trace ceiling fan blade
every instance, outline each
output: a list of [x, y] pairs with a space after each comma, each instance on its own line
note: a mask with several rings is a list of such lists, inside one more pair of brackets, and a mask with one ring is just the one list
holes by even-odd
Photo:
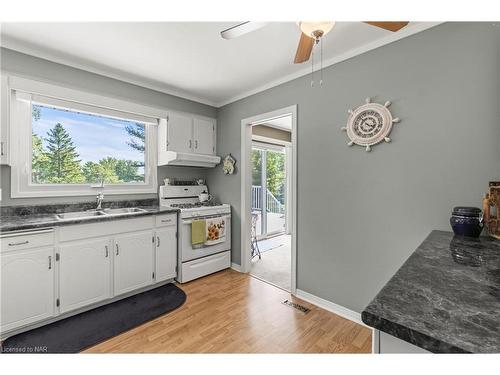
[[303, 33], [302, 32], [300, 38], [299, 42], [294, 61], [295, 64], [302, 63], [308, 60], [309, 60], [315, 41], [314, 39], [310, 37]]
[[380, 22], [370, 22], [366, 21], [363, 23], [365, 23], [387, 30], [394, 32], [395, 32], [406, 26], [409, 22], [408, 21], [394, 22], [390, 22], [388, 21], [384, 22], [378, 21]]
[[234, 26], [224, 30], [220, 33], [222, 38], [227, 39], [232, 39], [248, 33], [259, 29], [267, 25], [269, 22], [258, 22], [246, 21]]

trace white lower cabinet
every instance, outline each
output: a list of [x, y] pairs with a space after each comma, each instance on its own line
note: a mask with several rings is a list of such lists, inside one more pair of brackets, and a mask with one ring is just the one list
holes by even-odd
[[54, 247], [38, 248], [1, 253], [1, 331], [6, 331], [45, 319], [53, 316], [55, 303], [54, 296]]
[[71, 241], [60, 246], [59, 251], [59, 278], [60, 312], [63, 313], [94, 303], [104, 300], [112, 296], [111, 287], [111, 241], [109, 237], [78, 241]]
[[119, 295], [148, 285], [152, 284], [154, 280], [153, 269], [153, 231], [145, 231], [141, 232], [119, 235], [115, 236], [114, 241], [114, 294]]
[[1, 282], [0, 287], [0, 339], [30, 327], [34, 323], [40, 323], [66, 313], [75, 313], [98, 303], [103, 304], [118, 296], [176, 277], [177, 253], [177, 218], [175, 214], [162, 214], [162, 215], [104, 222], [62, 226], [55, 229], [46, 229], [29, 233], [15, 232], [0, 235]]
[[177, 255], [177, 238], [176, 233], [178, 228], [174, 225], [156, 229], [156, 254], [155, 265], [156, 281], [158, 282], [173, 278], [176, 276]]

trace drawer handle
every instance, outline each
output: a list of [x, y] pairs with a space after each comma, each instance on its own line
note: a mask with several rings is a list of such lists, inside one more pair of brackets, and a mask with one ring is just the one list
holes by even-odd
[[109, 246], [105, 245], [105, 257], [107, 258], [109, 255], [108, 247]]
[[48, 263], [49, 261], [48, 266], [49, 271], [51, 268], [52, 270], [52, 256], [48, 256]]
[[8, 246], [15, 246], [27, 244], [30, 242], [27, 240], [25, 241], [14, 243], [9, 243]]
[[161, 222], [164, 223], [168, 223], [172, 221], [172, 219], [162, 219]]
[[157, 236], [157, 247], [160, 247], [160, 238], [161, 237]]
[[118, 244], [114, 245], [116, 246], [116, 254], [118, 257], [119, 253], [119, 245]]

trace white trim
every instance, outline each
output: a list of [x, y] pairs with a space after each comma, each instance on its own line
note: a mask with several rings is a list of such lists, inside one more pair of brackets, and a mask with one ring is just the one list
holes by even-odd
[[70, 88], [61, 85], [49, 83], [43, 81], [23, 78], [15, 75], [9, 75], [9, 89], [19, 91], [26, 93], [42, 95], [50, 98], [61, 99], [65, 101], [69, 101], [102, 108], [157, 118], [164, 118], [167, 114], [167, 110], [152, 107], [141, 104], [98, 94], [91, 93], [87, 91]]
[[288, 107], [247, 118], [241, 120], [241, 154], [240, 158], [241, 174], [241, 245], [241, 270], [246, 273], [250, 272], [251, 266], [250, 228], [251, 218], [251, 166], [249, 161], [251, 160], [252, 137], [251, 126], [259, 123], [288, 115], [292, 115], [292, 147], [293, 151], [292, 160], [292, 204], [291, 208], [292, 212], [291, 247], [291, 293], [295, 295], [297, 279], [297, 204], [297, 105], [293, 105]]
[[138, 76], [134, 74], [119, 72], [110, 67], [98, 67], [95, 63], [77, 58], [70, 58], [59, 56], [54, 52], [50, 52], [41, 48], [16, 40], [12, 39], [8, 36], [2, 35], [2, 48], [9, 49], [38, 58], [61, 64], [92, 73], [135, 85], [157, 91], [180, 98], [215, 107], [217, 107], [217, 103], [209, 99], [192, 94], [179, 88], [174, 87], [167, 84]]
[[12, 145], [10, 149], [16, 151], [10, 153], [11, 161], [11, 198], [73, 196], [84, 196], [93, 195], [100, 190], [110, 195], [123, 194], [148, 194], [157, 192], [157, 126], [146, 123], [145, 183], [106, 184], [102, 187], [89, 184], [31, 184], [31, 161], [32, 157], [31, 132], [31, 98], [33, 93], [65, 99], [64, 95], [68, 95], [70, 102], [79, 100], [91, 106], [95, 103], [96, 113], [102, 108], [140, 114], [146, 116], [162, 115], [166, 117], [166, 111], [120, 100], [57, 86], [41, 82], [10, 76], [8, 81], [11, 100], [10, 107], [10, 124], [16, 124], [16, 126], [10, 126], [11, 140]]
[[236, 271], [241, 273], [242, 271], [243, 273], [241, 265], [235, 263], [231, 263], [231, 269], [235, 270]]
[[291, 146], [291, 142], [281, 140], [274, 138], [273, 138], [257, 135], [252, 134], [252, 140], [257, 142], [275, 145], [283, 146], [284, 147]]
[[[339, 63], [351, 58], [362, 54], [407, 37], [444, 23], [445, 22], [421, 22], [423, 23], [411, 24], [397, 32], [389, 34], [388, 36], [369, 43], [360, 47], [348, 51], [340, 55], [324, 60], [323, 64], [323, 68]], [[308, 64], [307, 67], [298, 71], [275, 80], [266, 83], [266, 84], [251, 90], [246, 91], [240, 94], [234, 96], [226, 100], [218, 102], [215, 105], [219, 108], [250, 96], [261, 92], [306, 75], [310, 74], [311, 70], [310, 66]]]
[[362, 321], [360, 313], [354, 311], [347, 308], [324, 299], [299, 289], [297, 289], [295, 296], [305, 301], [313, 304], [321, 308], [331, 312], [344, 318], [367, 327], [371, 329], [371, 327], [366, 326]]
[[[141, 77], [134, 74], [119, 72], [114, 69], [109, 67], [97, 66], [95, 63], [78, 58], [72, 58], [64, 57], [53, 51], [48, 51], [21, 41], [13, 39], [4, 35], [2, 37], [2, 47], [68, 66], [104, 76], [185, 99], [218, 108], [271, 88], [282, 84], [305, 75], [310, 74], [310, 67], [308, 66], [296, 72], [269, 82], [259, 87], [241, 93], [225, 100], [217, 101], [191, 94], [179, 88], [176, 88], [164, 83]], [[326, 60], [322, 63], [324, 68], [333, 65], [404, 38], [431, 28], [445, 22], [422, 22], [420, 23], [410, 24], [406, 27], [385, 37], [346, 52], [343, 54]]]

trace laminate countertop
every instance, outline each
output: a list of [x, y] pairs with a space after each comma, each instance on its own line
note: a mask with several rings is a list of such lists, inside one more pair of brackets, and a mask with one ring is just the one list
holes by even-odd
[[500, 353], [500, 241], [485, 237], [478, 239], [454, 236], [451, 232], [433, 231], [407, 260], [362, 313], [362, 319], [365, 324], [434, 353]]
[[178, 212], [178, 209], [167, 208], [160, 206], [152, 200], [143, 200], [145, 201], [109, 202], [103, 208], [111, 208], [136, 207], [144, 211], [117, 215], [103, 215], [87, 218], [66, 219], [62, 220], [57, 217], [57, 214], [67, 212], [84, 211], [95, 207], [94, 203], [71, 204], [65, 205], [35, 206], [9, 207], [2, 207], [0, 219], [0, 233], [5, 233], [23, 230], [29, 230], [59, 226], [68, 225], [127, 219], [144, 216]]

